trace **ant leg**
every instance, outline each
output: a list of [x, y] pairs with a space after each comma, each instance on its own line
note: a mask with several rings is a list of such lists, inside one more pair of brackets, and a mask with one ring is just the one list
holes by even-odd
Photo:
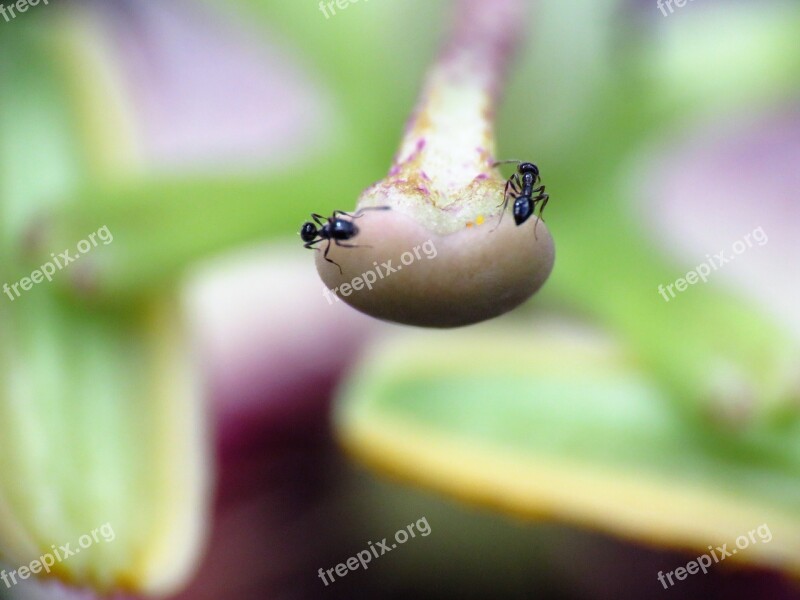
[[539, 208], [539, 217], [542, 221], [542, 215], [543, 211], [549, 200], [549, 195], [547, 194], [542, 194], [540, 198], [539, 198], [542, 202], [542, 203]]
[[506, 211], [509, 199], [509, 187], [517, 196], [520, 194], [519, 179], [515, 173], [506, 183], [504, 194], [504, 201], [498, 206], [502, 206], [500, 217], [496, 226], [491, 230], [494, 231], [500, 226], [503, 217]]
[[330, 219], [331, 220], [338, 218], [339, 216], [343, 216], [348, 217], [352, 219], [359, 218], [361, 211], [366, 209], [361, 209], [354, 214], [352, 214], [346, 211], [338, 210], [334, 210]]
[[318, 225], [321, 225], [328, 221], [328, 218], [322, 215], [320, 215], [316, 213], [312, 213], [311, 215], [314, 220], [316, 221]]
[[497, 225], [490, 231], [492, 232], [496, 230], [500, 225], [507, 208], [508, 200], [508, 190], [511, 183], [509, 179], [506, 184], [504, 194], [504, 199], [502, 203], [497, 207], [502, 206], [500, 213], [500, 217], [498, 220]]
[[319, 243], [319, 242], [323, 241], [324, 238], [319, 238], [321, 239], [314, 240], [305, 244], [304, 243], [304, 247], [310, 249], [314, 249], [314, 245]]
[[498, 206], [502, 206], [500, 213], [500, 217], [498, 220], [497, 225], [490, 231], [493, 232], [499, 227], [501, 223], [507, 207], [508, 201], [507, 191], [506, 190], [503, 203]]
[[540, 195], [537, 197], [536, 202], [541, 201], [542, 203], [539, 208], [539, 216], [535, 224], [534, 229], [534, 233], [536, 236], [536, 227], [538, 226], [538, 222], [542, 220], [542, 213], [549, 200], [549, 195], [544, 192], [544, 187], [542, 187]]
[[503, 200], [498, 206], [498, 207], [503, 206], [503, 211], [507, 205], [508, 199], [508, 194], [509, 188], [511, 185], [511, 180], [509, 179], [505, 184]]
[[339, 268], [340, 272], [340, 274], [344, 274], [343, 273], [341, 266], [337, 263], [331, 259], [328, 258], [328, 255], [331, 245], [329, 240], [325, 251], [323, 256], [326, 261], [335, 265]]
[[372, 246], [366, 245], [344, 244], [339, 239], [335, 240], [336, 245], [340, 247], [351, 248], [372, 248]]
[[519, 195], [521, 192], [521, 183], [518, 178], [516, 174], [507, 180], [504, 192], [504, 199], [502, 203], [497, 206], [500, 206], [507, 207], [508, 201], [508, 195], [509, 187], [515, 194]]
[[532, 193], [536, 193], [538, 195], [533, 200], [534, 205], [537, 203], [542, 202], [540, 209], [539, 215], [541, 219], [541, 214], [549, 199], [549, 195], [545, 191], [545, 186], [540, 186], [540, 188], [534, 189]]
[[388, 206], [377, 206], [375, 207], [366, 207], [362, 208], [357, 211], [352, 215], [348, 215], [355, 219], [361, 217], [365, 211], [372, 210], [389, 210], [392, 208]]

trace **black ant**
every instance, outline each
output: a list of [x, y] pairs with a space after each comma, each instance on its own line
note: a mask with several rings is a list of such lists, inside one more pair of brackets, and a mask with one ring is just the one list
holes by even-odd
[[305, 248], [312, 248], [316, 244], [327, 239], [328, 244], [324, 253], [325, 260], [337, 266], [342, 274], [341, 266], [327, 257], [333, 240], [337, 246], [348, 248], [369, 247], [342, 243], [342, 241], [350, 240], [358, 234], [359, 230], [352, 221], [340, 217], [345, 216], [355, 219], [361, 217], [366, 210], [388, 210], [388, 206], [362, 208], [352, 215], [344, 211], [335, 210], [330, 218], [314, 213], [311, 216], [315, 222], [306, 222], [299, 232]]
[[[538, 167], [533, 163], [516, 160], [496, 161], [492, 166], [493, 168], [503, 164], [514, 163], [518, 165], [517, 170], [507, 181], [504, 192], [504, 200], [501, 205], [502, 209], [499, 225], [505, 212], [510, 197], [509, 190], [514, 196], [513, 214], [517, 227], [525, 222], [534, 214], [537, 203], [541, 202], [539, 209], [539, 219], [541, 219], [542, 212], [549, 200], [549, 195], [545, 193], [545, 185], [534, 188], [540, 181], [540, 175]], [[537, 222], [534, 229], [534, 234], [536, 230]]]

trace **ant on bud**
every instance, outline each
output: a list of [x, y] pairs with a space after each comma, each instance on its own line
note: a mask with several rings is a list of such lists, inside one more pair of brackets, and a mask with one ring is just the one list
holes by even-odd
[[[518, 165], [517, 170], [507, 181], [504, 192], [504, 200], [501, 205], [502, 209], [498, 227], [501, 222], [510, 198], [514, 197], [513, 212], [514, 219], [517, 226], [521, 225], [525, 222], [534, 214], [537, 203], [541, 202], [539, 209], [539, 219], [541, 219], [542, 212], [549, 200], [549, 195], [545, 193], [545, 186], [534, 187], [540, 182], [540, 173], [538, 167], [533, 163], [516, 160], [497, 161], [491, 166], [494, 168], [502, 164], [514, 163]], [[534, 234], [536, 229], [535, 225]]]
[[323, 256], [326, 261], [336, 265], [342, 274], [342, 268], [338, 263], [328, 258], [332, 240], [337, 246], [350, 248], [369, 247], [342, 243], [351, 239], [357, 235], [359, 231], [353, 220], [362, 216], [366, 210], [389, 210], [388, 206], [362, 208], [353, 214], [338, 210], [334, 211], [331, 217], [326, 217], [312, 212], [311, 216], [314, 222], [305, 222], [300, 231], [300, 235], [305, 247], [310, 249], [320, 242], [327, 240], [327, 245]]

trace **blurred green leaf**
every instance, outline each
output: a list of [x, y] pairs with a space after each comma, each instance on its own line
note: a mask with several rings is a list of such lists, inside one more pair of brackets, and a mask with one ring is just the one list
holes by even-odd
[[[234, 246], [294, 235], [312, 212], [330, 213], [335, 209], [349, 209], [353, 206], [365, 171], [346, 153], [337, 155], [305, 177], [291, 172], [263, 180], [231, 179], [182, 179], [137, 182], [87, 188], [77, 194], [79, 200], [50, 211], [32, 226], [31, 235], [37, 242], [37, 250], [27, 257], [26, 264], [35, 266], [49, 260], [50, 253], [71, 249], [74, 255], [76, 243], [106, 225], [114, 238], [112, 244], [97, 247], [58, 282], [95, 298], [124, 303], [146, 295], [162, 286], [172, 284], [195, 261]], [[303, 250], [298, 237], [298, 252]]]
[[735, 558], [798, 572], [800, 563], [800, 425], [774, 436], [776, 451], [768, 451], [744, 440], [722, 442], [712, 431], [698, 429], [679, 412], [625, 350], [609, 338], [574, 325], [554, 325], [543, 320], [528, 321], [524, 338], [518, 330], [490, 325], [450, 333], [407, 332], [374, 346], [341, 392], [336, 414], [337, 431], [343, 444], [362, 461], [401, 478], [476, 503], [528, 518], [554, 519], [653, 544], [705, 552], [708, 544], [730, 542], [765, 522], [776, 535], [770, 543], [752, 547]]
[[198, 380], [175, 300], [154, 298], [131, 312], [89, 312], [67, 306], [44, 294], [20, 298], [11, 309], [0, 310], [0, 373], [0, 546], [6, 559], [14, 565], [28, 564], [52, 548], [69, 543], [76, 548], [79, 538], [108, 523], [115, 535], [113, 542], [99, 543], [53, 566], [53, 573], [66, 580], [104, 590], [127, 589], [150, 593], [168, 591], [187, 577], [200, 551], [207, 496], [208, 460], [203, 407]]
[[[190, 572], [200, 551], [207, 510], [209, 460], [202, 399], [196, 367], [192, 362], [176, 294], [152, 295], [123, 310], [95, 311], [58, 297], [46, 281], [12, 301], [4, 293], [0, 298], [0, 547], [4, 558], [16, 568], [68, 543], [75, 550], [81, 536], [92, 534], [107, 525], [114, 538], [99, 541], [53, 566], [54, 575], [76, 584], [105, 590], [122, 589], [145, 593], [164, 593], [180, 585]], [[57, 210], [74, 187], [87, 184], [89, 163], [97, 149], [86, 143], [64, 102], [64, 80], [47, 42], [49, 29], [34, 33], [16, 25], [0, 62], [0, 218], [1, 283], [12, 283], [28, 268], [20, 262], [20, 249], [28, 245], [28, 223], [44, 210]]]

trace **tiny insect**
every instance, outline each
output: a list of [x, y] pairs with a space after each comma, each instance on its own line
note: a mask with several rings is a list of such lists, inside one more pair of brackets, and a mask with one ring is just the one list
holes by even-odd
[[331, 217], [326, 217], [312, 212], [313, 222], [305, 222], [300, 231], [300, 235], [305, 248], [312, 248], [317, 244], [323, 241], [328, 241], [323, 257], [329, 262], [337, 266], [342, 274], [342, 269], [340, 265], [328, 257], [332, 240], [337, 246], [351, 248], [364, 247], [368, 246], [341, 243], [345, 241], [350, 240], [358, 234], [359, 230], [352, 220], [361, 217], [366, 210], [389, 210], [388, 206], [362, 208], [353, 214], [338, 210], [334, 211]]
[[[499, 165], [511, 163], [517, 164], [517, 171], [507, 180], [504, 192], [504, 197], [500, 219], [498, 226], [501, 222], [510, 198], [514, 197], [513, 211], [514, 219], [517, 226], [523, 224], [534, 214], [537, 204], [541, 202], [539, 209], [539, 219], [541, 220], [542, 213], [549, 200], [549, 196], [545, 191], [545, 186], [534, 187], [540, 182], [540, 175], [538, 167], [533, 163], [516, 160], [494, 162], [493, 168]], [[538, 219], [533, 231], [536, 231]]]

